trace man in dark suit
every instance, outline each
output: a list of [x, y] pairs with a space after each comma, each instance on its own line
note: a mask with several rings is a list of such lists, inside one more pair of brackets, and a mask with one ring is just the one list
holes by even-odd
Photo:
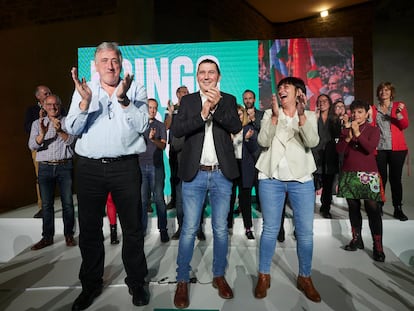
[[232, 180], [239, 176], [238, 166], [235, 158], [231, 135], [239, 132], [242, 127], [237, 112], [237, 106], [235, 97], [220, 91], [217, 85], [221, 77], [219, 68], [216, 62], [210, 59], [205, 59], [199, 63], [197, 71], [197, 80], [201, 91], [187, 95], [182, 98], [179, 112], [176, 118], [178, 122], [173, 123], [172, 127], [175, 137], [184, 137], [185, 140], [179, 167], [178, 175], [182, 182], [182, 193], [184, 217], [182, 231], [180, 236], [177, 263], [177, 287], [174, 299], [174, 303], [177, 308], [185, 308], [189, 306], [188, 287], [195, 237], [198, 228], [206, 194], [209, 193], [211, 208], [214, 243], [213, 260], [213, 287], [218, 289], [219, 296], [225, 299], [233, 298], [233, 292], [224, 277], [227, 261], [228, 238], [227, 215], [229, 211], [232, 186]]

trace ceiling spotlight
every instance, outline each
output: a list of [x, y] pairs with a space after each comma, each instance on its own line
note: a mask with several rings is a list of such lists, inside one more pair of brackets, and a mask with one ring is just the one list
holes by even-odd
[[328, 16], [329, 14], [328, 10], [324, 10], [320, 12], [320, 16], [323, 18]]

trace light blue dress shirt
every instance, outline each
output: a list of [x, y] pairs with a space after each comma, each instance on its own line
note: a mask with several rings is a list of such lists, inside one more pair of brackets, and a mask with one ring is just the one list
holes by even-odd
[[116, 94], [117, 90], [114, 91], [111, 97], [101, 86], [99, 81], [91, 81], [87, 83], [92, 92], [92, 98], [88, 111], [80, 111], [79, 104], [82, 100], [79, 93], [75, 90], [72, 99], [70, 109], [65, 121], [66, 128], [68, 133], [79, 136], [75, 146], [75, 152], [82, 156], [90, 158], [119, 157], [119, 156], [142, 153], [146, 150], [146, 146], [143, 134], [149, 125], [147, 96], [145, 88], [133, 81], [126, 95], [129, 99], [130, 103], [126, 108], [122, 108], [118, 102]]

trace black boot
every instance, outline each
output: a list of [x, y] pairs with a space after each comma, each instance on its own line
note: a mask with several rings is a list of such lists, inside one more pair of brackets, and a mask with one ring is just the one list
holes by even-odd
[[361, 228], [356, 228], [352, 227], [352, 239], [348, 245], [346, 245], [344, 249], [347, 251], [355, 251], [358, 249], [364, 249], [364, 245], [361, 234]]
[[115, 225], [110, 225], [110, 232], [111, 244], [119, 244], [120, 241], [118, 240], [117, 233], [117, 224], [113, 224]]
[[373, 235], [373, 259], [376, 261], [380, 262], [384, 262], [385, 258], [385, 255], [383, 251], [382, 239], [382, 235]]
[[279, 234], [278, 232], [277, 240], [280, 242], [284, 242], [285, 240], [285, 231], [283, 226], [281, 226], [280, 229]]
[[404, 214], [402, 210], [402, 206], [400, 205], [396, 205], [398, 206], [394, 206], [394, 212], [393, 217], [400, 220], [401, 221], [407, 221], [408, 219], [408, 217]]

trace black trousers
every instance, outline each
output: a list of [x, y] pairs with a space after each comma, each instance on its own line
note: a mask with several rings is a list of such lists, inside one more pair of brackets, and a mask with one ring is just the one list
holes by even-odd
[[102, 228], [106, 201], [110, 191], [117, 210], [123, 235], [122, 258], [126, 274], [125, 283], [132, 288], [144, 284], [145, 278], [148, 272], [144, 250], [144, 238], [142, 230], [141, 217], [142, 210], [141, 205], [141, 173], [137, 157], [130, 157], [107, 163], [97, 160], [80, 157], [77, 162], [76, 172], [79, 224], [80, 229], [79, 244], [82, 258], [82, 262], [79, 274], [83, 289], [90, 290], [102, 285], [103, 281], [105, 251], [103, 242], [104, 240]]
[[[243, 187], [242, 175], [241, 175], [233, 181], [232, 192], [230, 203], [230, 210], [228, 216], [228, 228], [233, 228], [233, 220], [234, 204], [235, 206], [237, 187], [239, 192], [238, 196], [239, 200], [239, 208], [242, 214], [243, 222], [245, 229], [250, 229], [252, 226], [252, 197], [251, 193], [252, 191], [252, 187], [246, 187], [248, 188]], [[242, 160], [238, 159], [237, 161], [240, 173], [242, 171]]]
[[177, 197], [176, 188], [177, 188], [180, 181], [179, 177], [178, 176], [178, 155], [177, 151], [175, 151], [174, 147], [170, 144], [169, 156], [170, 174], [171, 199], [171, 205], [175, 207], [176, 205]]
[[402, 172], [406, 156], [407, 156], [408, 150], [401, 151], [379, 150], [376, 157], [376, 160], [379, 172], [382, 179], [384, 190], [388, 179], [390, 183], [392, 198], [392, 203], [394, 207], [402, 205], [403, 192], [402, 183]]

